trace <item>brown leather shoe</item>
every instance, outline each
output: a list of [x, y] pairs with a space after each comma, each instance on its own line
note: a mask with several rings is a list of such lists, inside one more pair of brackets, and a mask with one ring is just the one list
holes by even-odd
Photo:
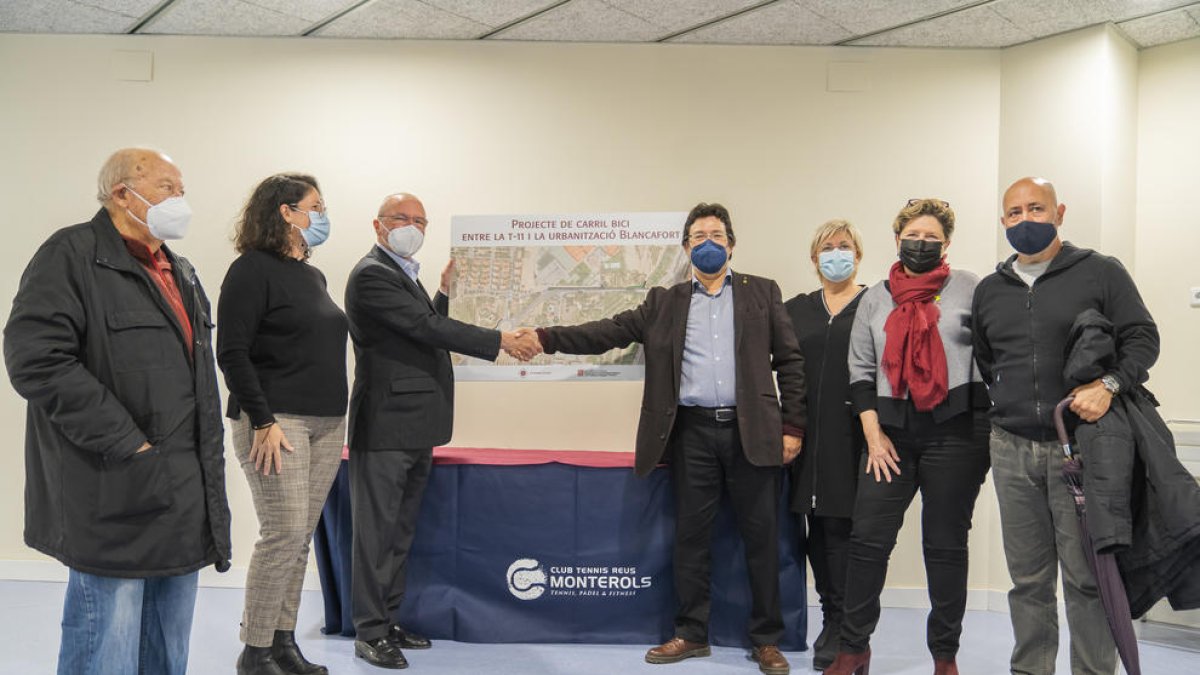
[[790, 666], [787, 660], [775, 645], [765, 645], [752, 649], [751, 658], [759, 664], [759, 670], [768, 675], [787, 675], [790, 671]]
[[709, 644], [692, 642], [676, 637], [659, 646], [648, 650], [645, 657], [646, 662], [653, 664], [664, 664], [675, 663], [690, 657], [706, 657], [711, 655], [711, 650]]

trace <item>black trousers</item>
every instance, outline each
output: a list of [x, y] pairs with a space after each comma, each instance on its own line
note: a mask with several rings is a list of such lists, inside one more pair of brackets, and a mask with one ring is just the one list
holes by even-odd
[[[927, 645], [934, 658], [952, 658], [957, 654], [967, 593], [968, 538], [975, 502], [990, 465], [988, 447], [989, 425], [984, 418], [965, 413], [937, 425], [928, 414], [915, 414], [906, 428], [884, 428], [898, 452], [900, 475], [893, 475], [892, 482], [876, 481], [873, 474], [860, 473], [853, 519], [840, 649], [855, 653], [865, 651], [880, 616], [880, 600], [890, 556], [907, 509], [918, 489], [922, 496], [922, 541], [931, 609], [927, 624]], [[865, 469], [866, 454], [859, 468]]]
[[385, 636], [404, 597], [407, 562], [414, 535], [421, 502], [432, 466], [432, 448], [414, 450], [379, 450], [350, 453], [349, 478], [353, 524], [351, 575], [351, 593], [353, 620], [358, 640], [370, 640]]
[[[844, 614], [844, 595], [852, 526], [852, 518], [820, 516], [811, 514], [807, 515], [807, 532], [805, 544], [806, 555], [813, 571], [814, 585], [820, 600], [824, 628], [833, 630], [832, 639], [836, 642]], [[814, 649], [819, 650], [825, 645], [814, 644]], [[823, 629], [821, 634], [830, 637]]]
[[736, 422], [718, 422], [687, 407], [681, 407], [673, 434], [670, 460], [677, 517], [673, 558], [676, 595], [679, 603], [675, 621], [675, 635], [689, 641], [707, 643], [710, 607], [710, 572], [712, 525], [719, 508], [723, 491], [728, 491], [745, 548], [752, 598], [749, 637], [756, 646], [778, 644], [783, 628], [779, 589], [778, 514], [781, 479], [780, 467], [755, 467], [745, 458]]

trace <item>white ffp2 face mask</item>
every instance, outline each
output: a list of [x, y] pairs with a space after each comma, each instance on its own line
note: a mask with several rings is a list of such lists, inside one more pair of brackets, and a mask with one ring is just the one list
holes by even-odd
[[148, 200], [126, 185], [127, 190], [148, 205], [147, 217], [146, 221], [140, 220], [127, 209], [126, 213], [135, 220], [148, 228], [152, 236], [160, 240], [175, 240], [182, 239], [186, 234], [192, 214], [190, 207], [182, 196], [176, 196], [165, 199], [157, 204], [151, 204]]
[[402, 257], [409, 258], [416, 254], [422, 246], [424, 236], [420, 229], [414, 225], [407, 225], [390, 230], [387, 238], [389, 246], [393, 252]]

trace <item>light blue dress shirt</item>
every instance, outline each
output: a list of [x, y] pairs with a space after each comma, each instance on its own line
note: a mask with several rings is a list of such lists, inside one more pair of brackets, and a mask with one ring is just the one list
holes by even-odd
[[724, 282], [716, 294], [710, 295], [697, 278], [693, 278], [682, 361], [679, 403], [684, 406], [731, 407], [736, 405], [736, 376], [733, 290], [731, 270], [727, 270]]
[[398, 264], [405, 273], [414, 283], [418, 283], [418, 275], [421, 264], [414, 259], [404, 258], [396, 254], [386, 247], [376, 242], [376, 246]]

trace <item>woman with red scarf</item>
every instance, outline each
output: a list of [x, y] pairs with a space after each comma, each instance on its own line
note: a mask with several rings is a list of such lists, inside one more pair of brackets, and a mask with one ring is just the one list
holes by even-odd
[[868, 451], [863, 459], [855, 501], [839, 653], [826, 675], [866, 675], [871, 655], [868, 641], [880, 617], [880, 600], [890, 555], [908, 507], [918, 490], [922, 499], [922, 540], [931, 608], [927, 626], [927, 645], [935, 661], [934, 675], [958, 675], [955, 661], [967, 595], [968, 535], [976, 498], [989, 467], [987, 410], [989, 400], [974, 362], [969, 324], [971, 302], [978, 277], [967, 271], [951, 269], [945, 260], [954, 227], [954, 213], [946, 201], [914, 198], [898, 213], [893, 225], [899, 260], [892, 266], [887, 280], [872, 287], [862, 296], [850, 339], [849, 360], [851, 403], [862, 424]]

